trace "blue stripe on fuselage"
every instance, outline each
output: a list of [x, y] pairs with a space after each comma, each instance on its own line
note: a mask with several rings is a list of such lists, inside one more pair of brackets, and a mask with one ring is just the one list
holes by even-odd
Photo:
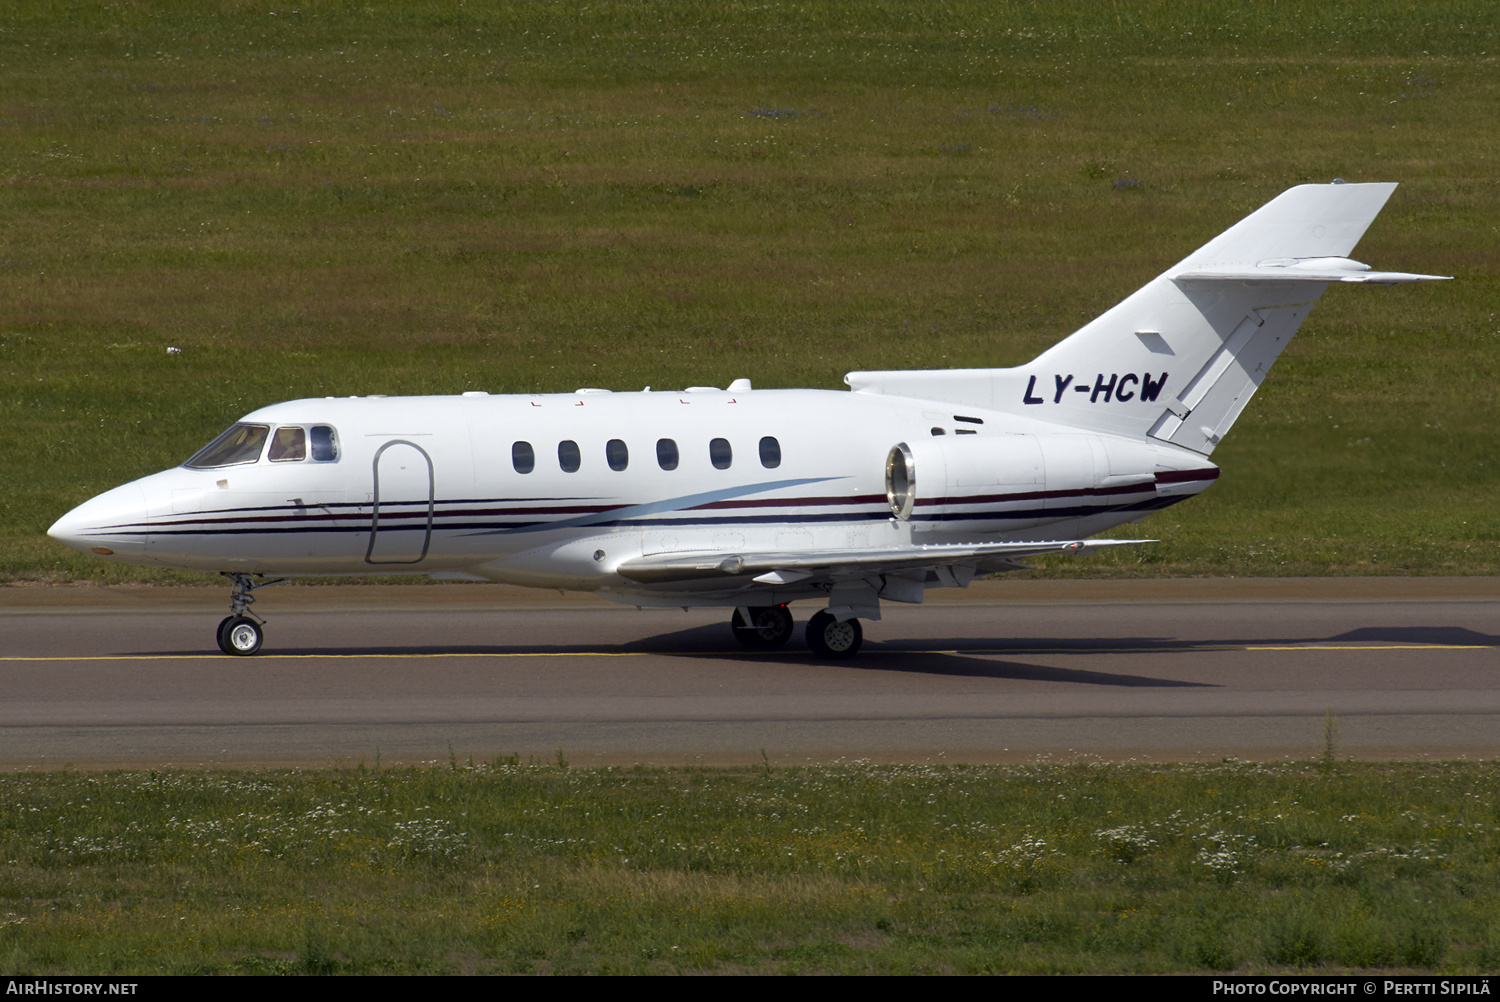
[[497, 529], [465, 534], [478, 536], [487, 535], [532, 532], [613, 523], [656, 514], [681, 510], [759, 493], [816, 483], [827, 482], [841, 478], [798, 478], [693, 494], [660, 501], [628, 506], [525, 527]]

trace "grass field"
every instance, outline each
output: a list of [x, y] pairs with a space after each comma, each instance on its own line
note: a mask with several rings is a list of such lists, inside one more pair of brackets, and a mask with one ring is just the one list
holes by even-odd
[[1496, 768], [1481, 764], [1361, 765], [1341, 763], [879, 767], [861, 763], [813, 769], [570, 769], [559, 763], [240, 773], [56, 773], [0, 776], [0, 971], [17, 974], [288, 973], [1104, 973], [1333, 971], [1493, 972], [1500, 961]]
[[837, 387], [848, 369], [1016, 364], [1077, 327], [1235, 219], [1293, 183], [1336, 177], [1404, 183], [1357, 253], [1378, 266], [1458, 276], [1437, 286], [1331, 290], [1216, 459], [1227, 471], [1212, 493], [1141, 527], [1164, 542], [1136, 553], [1040, 563], [1046, 574], [1493, 573], [1500, 522], [1497, 212], [1493, 110], [1500, 102], [1496, 7], [1478, 2], [1327, 4], [730, 3], [478, 4], [20, 3], [0, 9], [0, 581], [155, 575], [87, 561], [42, 536], [55, 517], [98, 490], [179, 462], [244, 411], [301, 395], [557, 390], [728, 383]]

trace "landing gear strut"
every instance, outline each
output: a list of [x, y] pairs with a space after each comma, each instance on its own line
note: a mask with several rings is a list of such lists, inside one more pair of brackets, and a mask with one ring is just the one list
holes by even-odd
[[250, 574], [221, 572], [232, 580], [231, 603], [231, 615], [219, 623], [216, 637], [219, 648], [226, 654], [234, 656], [248, 656], [256, 654], [262, 645], [264, 619], [250, 611], [249, 607], [256, 599], [249, 593], [260, 588], [280, 583], [285, 579], [256, 582]]
[[785, 605], [765, 607], [748, 607], [749, 623], [745, 619], [742, 610], [736, 609], [731, 621], [735, 638], [744, 647], [751, 650], [771, 650], [781, 648], [790, 638], [793, 631], [793, 617]]
[[826, 611], [820, 611], [811, 617], [806, 626], [806, 640], [813, 653], [820, 658], [830, 660], [842, 660], [852, 658], [858, 651], [862, 643], [862, 629], [857, 619], [838, 620]]

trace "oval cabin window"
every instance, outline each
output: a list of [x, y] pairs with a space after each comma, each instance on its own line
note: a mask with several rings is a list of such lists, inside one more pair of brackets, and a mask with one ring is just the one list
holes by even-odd
[[625, 470], [628, 464], [628, 448], [623, 440], [611, 439], [606, 446], [606, 457], [609, 467], [616, 472]]
[[759, 446], [759, 454], [762, 465], [768, 469], [778, 468], [781, 462], [781, 449], [778, 441], [775, 437], [767, 436], [760, 439]]
[[732, 451], [729, 441], [723, 438], [713, 438], [710, 444], [710, 457], [712, 465], [717, 469], [723, 470], [729, 468], [732, 463]]
[[672, 439], [662, 438], [656, 444], [656, 452], [660, 468], [668, 471], [677, 469], [679, 462], [679, 450], [676, 442]]
[[525, 441], [516, 441], [512, 447], [512, 455], [513, 467], [517, 473], [526, 474], [533, 472], [535, 465], [535, 455], [532, 445]]
[[565, 440], [559, 443], [558, 450], [559, 465], [563, 472], [570, 473], [577, 472], [581, 464], [581, 454], [578, 444], [571, 440]]

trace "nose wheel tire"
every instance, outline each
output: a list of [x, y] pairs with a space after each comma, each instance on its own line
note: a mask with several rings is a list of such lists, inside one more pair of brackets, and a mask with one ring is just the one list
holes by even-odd
[[223, 652], [232, 656], [249, 656], [257, 653], [263, 643], [263, 629], [254, 620], [244, 616], [229, 616], [220, 623], [217, 633], [217, 644]]
[[862, 642], [862, 629], [857, 618], [839, 621], [826, 611], [821, 611], [812, 616], [806, 626], [806, 639], [809, 647], [817, 657], [828, 660], [842, 660], [852, 658], [860, 649]]
[[794, 625], [791, 613], [785, 606], [750, 607], [750, 622], [746, 623], [739, 609], [735, 611], [731, 623], [735, 638], [744, 647], [751, 650], [769, 650], [781, 648], [791, 637]]

